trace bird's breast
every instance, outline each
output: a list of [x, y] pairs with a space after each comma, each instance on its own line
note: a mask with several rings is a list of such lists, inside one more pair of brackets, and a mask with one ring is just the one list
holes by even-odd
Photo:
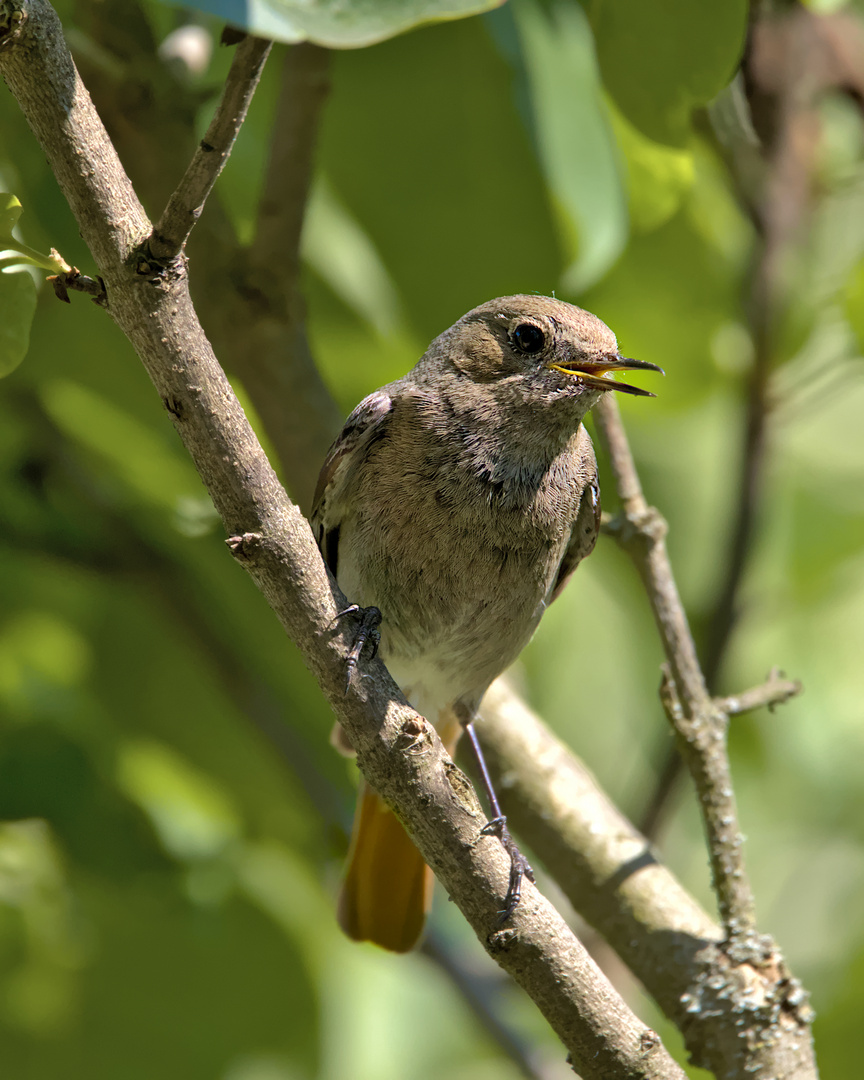
[[480, 692], [516, 658], [535, 630], [555, 582], [584, 488], [584, 480], [573, 462], [565, 461], [535, 473], [515, 469], [509, 474], [447, 458], [435, 447], [411, 460], [390, 460], [366, 474], [370, 482], [364, 498], [353, 501], [357, 510], [342, 522], [340, 537], [339, 583], [350, 600], [382, 610], [382, 658], [400, 672], [422, 666], [424, 682], [430, 671], [440, 671], [462, 698], [476, 689]]

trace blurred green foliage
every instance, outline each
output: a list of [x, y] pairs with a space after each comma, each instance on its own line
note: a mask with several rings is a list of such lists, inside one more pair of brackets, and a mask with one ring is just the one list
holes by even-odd
[[[313, 682], [255, 589], [228, 556], [211, 506], [133, 352], [106, 315], [79, 295], [66, 307], [41, 285], [28, 358], [0, 387], [0, 877], [0, 1064], [10, 1079], [292, 1080], [517, 1077], [518, 1069], [483, 1031], [442, 972], [423, 956], [396, 958], [341, 940], [332, 907], [351, 809], [353, 770], [328, 747], [329, 716]], [[670, 522], [670, 550], [693, 624], [700, 628], [722, 577], [741, 443], [743, 398], [754, 349], [747, 321], [748, 275], [758, 240], [701, 110], [733, 75], [743, 45], [743, 3], [515, 2], [487, 16], [429, 27], [367, 49], [336, 53], [304, 248], [310, 332], [322, 370], [343, 411], [412, 364], [430, 338], [485, 298], [517, 291], [556, 292], [591, 309], [615, 329], [624, 353], [661, 363], [668, 373], [656, 400], [621, 402], [648, 495]], [[864, 968], [862, 784], [864, 611], [864, 384], [859, 353], [864, 317], [864, 181], [861, 118], [836, 100], [823, 103], [819, 201], [811, 231], [789, 269], [791, 302], [774, 380], [768, 473], [737, 628], [717, 692], [733, 692], [760, 681], [774, 664], [805, 683], [806, 693], [779, 711], [734, 720], [730, 743], [762, 928], [775, 934], [818, 1009], [817, 1044], [825, 1080], [854, 1076]], [[670, 739], [655, 694], [661, 650], [632, 566], [605, 540], [546, 618], [515, 673], [529, 697], [628, 811], [639, 813]], [[0, 189], [16, 192], [26, 208], [21, 239], [96, 272], [39, 150], [9, 94], [0, 98]], [[272, 63], [217, 193], [241, 236], [251, 232], [279, 72]], [[435, 932], [486, 979], [507, 1022], [552, 1062], [562, 1055], [535, 1011], [496, 977], [455, 912], [439, 902]], [[664, 858], [711, 910], [706, 863], [695, 806], [685, 793], [659, 844]], [[58, 6], [75, 48], [137, 80], [157, 62], [104, 57], [90, 37], [88, 5], [67, 0]], [[127, 6], [159, 38], [184, 21], [183, 14], [149, 2]], [[204, 124], [227, 59], [219, 52], [193, 85]], [[4, 273], [0, 327], [28, 300]], [[675, 1045], [670, 1029], [632, 989], [637, 1009]]]

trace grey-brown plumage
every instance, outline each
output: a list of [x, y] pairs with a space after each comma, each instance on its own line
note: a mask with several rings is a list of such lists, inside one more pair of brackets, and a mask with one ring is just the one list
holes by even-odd
[[[500, 298], [474, 309], [436, 339], [410, 373], [370, 395], [352, 413], [324, 463], [311, 518], [324, 557], [350, 601], [382, 611], [380, 655], [407, 697], [452, 747], [459, 730], [453, 719], [472, 720], [488, 685], [522, 652], [544, 612], [580, 561], [593, 549], [599, 526], [600, 505], [595, 454], [581, 420], [606, 389], [645, 392], [605, 377], [609, 372], [656, 366], [620, 358], [614, 334], [592, 314], [558, 300], [531, 295]], [[354, 856], [343, 896], [342, 921], [350, 934], [399, 949], [410, 948], [422, 925], [422, 912], [403, 930], [385, 900], [394, 894], [384, 851], [358, 870], [355, 864], [364, 859], [363, 838], [355, 833]]]

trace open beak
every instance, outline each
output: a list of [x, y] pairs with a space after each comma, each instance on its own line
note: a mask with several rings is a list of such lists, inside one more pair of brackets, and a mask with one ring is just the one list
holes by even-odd
[[650, 362], [614, 356], [607, 356], [596, 359], [575, 358], [570, 360], [552, 362], [548, 366], [563, 373], [578, 376], [580, 381], [590, 386], [604, 391], [615, 390], [639, 396], [657, 396], [650, 392], [629, 384], [615, 381], [611, 376], [618, 371], [649, 370], [665, 374], [662, 368]]

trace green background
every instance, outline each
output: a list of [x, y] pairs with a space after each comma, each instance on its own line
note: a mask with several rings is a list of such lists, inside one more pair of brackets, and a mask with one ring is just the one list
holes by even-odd
[[[108, 317], [81, 295], [61, 305], [37, 272], [38, 302], [27, 358], [0, 387], [0, 819], [0, 1069], [11, 1079], [237, 1080], [507, 1078], [521, 1073], [474, 1016], [440, 963], [423, 954], [398, 958], [342, 940], [332, 914], [353, 799], [354, 769], [328, 746], [331, 719], [315, 685], [254, 587], [231, 559], [203, 489], [137, 359]], [[411, 365], [432, 337], [477, 303], [510, 292], [554, 293], [591, 309], [616, 331], [623, 352], [664, 366], [657, 399], [620, 402], [648, 496], [670, 522], [670, 552], [689, 615], [701, 638], [724, 571], [752, 349], [746, 294], [757, 240], [703, 109], [729, 81], [741, 56], [746, 11], [741, 3], [517, 2], [483, 16], [422, 28], [370, 48], [335, 53], [304, 247], [310, 337], [323, 374], [342, 411]], [[789, 305], [774, 363], [768, 463], [754, 546], [743, 583], [740, 618], [715, 691], [729, 694], [761, 681], [774, 664], [805, 684], [805, 694], [782, 708], [733, 720], [730, 747], [759, 916], [813, 996], [819, 1059], [825, 1080], [854, 1075], [864, 978], [864, 716], [864, 387], [857, 334], [864, 328], [864, 181], [861, 120], [843, 100], [822, 102], [818, 201], [789, 273]], [[587, 762], [624, 810], [639, 816], [671, 740], [656, 695], [662, 653], [634, 569], [612, 541], [603, 539], [544, 622], [514, 672], [531, 703]], [[0, 95], [0, 187], [22, 199], [21, 238], [96, 272], [38, 147], [7, 91]], [[545, 1022], [500, 976], [442, 896], [433, 917], [434, 940], [465, 964], [515, 1035], [527, 1041], [551, 1077], [571, 1075]], [[279, 68], [272, 61], [217, 193], [241, 238], [252, 231]], [[153, 95], [178, 93], [148, 47], [186, 19], [181, 9], [129, 2], [103, 9], [136, 44], [111, 56], [113, 78]], [[657, 840], [662, 856], [710, 911], [714, 911], [696, 806], [685, 782]], [[187, 86], [189, 148], [209, 117], [229, 56], [217, 48], [210, 68]], [[107, 65], [93, 4], [58, 4], [74, 50]], [[619, 967], [611, 969], [637, 1010], [680, 1053], [677, 1037]], [[0, 323], [26, 315], [29, 286], [0, 275]]]

